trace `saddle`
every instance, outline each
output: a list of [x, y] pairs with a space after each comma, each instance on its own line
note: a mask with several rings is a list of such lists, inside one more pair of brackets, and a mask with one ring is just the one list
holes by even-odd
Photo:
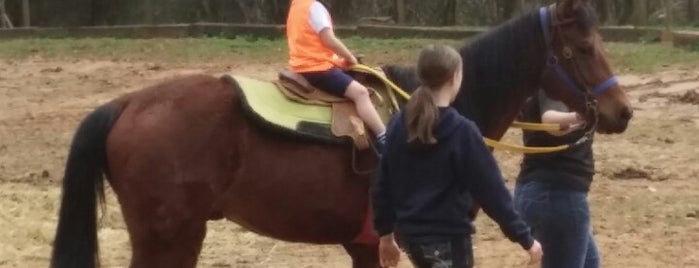
[[[370, 139], [364, 124], [358, 115], [353, 102], [348, 99], [332, 95], [314, 87], [302, 76], [287, 70], [282, 70], [277, 81], [262, 81], [241, 76], [224, 76], [224, 80], [229, 80], [240, 93], [244, 114], [259, 126], [276, 131], [281, 134], [313, 141], [322, 141], [337, 144], [344, 144], [351, 143], [360, 150], [370, 148]], [[397, 110], [395, 97], [385, 83], [373, 73], [358, 71], [351, 71], [350, 75], [370, 89], [372, 101], [383, 121], [387, 122], [391, 115]], [[393, 100], [388, 103], [387, 99]]]

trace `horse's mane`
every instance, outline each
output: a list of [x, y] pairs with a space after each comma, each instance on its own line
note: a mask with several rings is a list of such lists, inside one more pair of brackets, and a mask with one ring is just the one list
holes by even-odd
[[[454, 105], [462, 114], [475, 122], [483, 131], [486, 127], [487, 113], [491, 113], [488, 107], [499, 103], [504, 104], [510, 102], [503, 99], [511, 95], [513, 91], [522, 88], [522, 82], [536, 83], [539, 79], [542, 66], [537, 66], [535, 58], [540, 56], [539, 65], [543, 64], [544, 59], [541, 55], [543, 50], [543, 39], [539, 25], [539, 19], [538, 12], [532, 12], [520, 17], [509, 21], [491, 30], [476, 37], [473, 41], [462, 46], [459, 51], [464, 61], [464, 81], [459, 95]], [[384, 73], [406, 90], [412, 92], [419, 84], [415, 66], [404, 67], [398, 66], [384, 66]]]
[[518, 109], [524, 100], [539, 84], [545, 58], [545, 47], [541, 30], [538, 10], [534, 10], [524, 15], [507, 22], [484, 34], [477, 37], [469, 44], [462, 47], [460, 51], [465, 63], [464, 75], [465, 79], [460, 93], [455, 103], [455, 107], [465, 116], [474, 121], [485, 132], [495, 120], [493, 118], [513, 109]]

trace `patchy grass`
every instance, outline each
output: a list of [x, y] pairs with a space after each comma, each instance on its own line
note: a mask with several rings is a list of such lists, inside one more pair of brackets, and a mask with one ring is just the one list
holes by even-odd
[[279, 42], [267, 40], [238, 38], [234, 39], [221, 39], [217, 38], [197, 39], [139, 39], [133, 40], [127, 39], [97, 38], [95, 39], [34, 39], [3, 41], [0, 45], [0, 57], [7, 58], [24, 58], [34, 56], [52, 58], [77, 58], [144, 60], [173, 61], [185, 61], [241, 58], [257, 59], [261, 57], [267, 57], [284, 54], [285, 50]]
[[[244, 60], [260, 62], [271, 61], [285, 61], [287, 56], [287, 45], [284, 39], [262, 39], [246, 37], [241, 37], [234, 39], [213, 38], [155, 39], [135, 39], [137, 40], [106, 38], [84, 39], [31, 39], [0, 41], [0, 58], [11, 59], [21, 59], [31, 57], [56, 58], [64, 59], [69, 58], [138, 60], [163, 61], [179, 61]], [[355, 53], [362, 54], [371, 62], [380, 61], [412, 61], [420, 48], [429, 43], [446, 43], [457, 45], [462, 42], [450, 40], [410, 39], [385, 40], [375, 39], [348, 38], [344, 41]]]
[[[286, 41], [282, 39], [263, 39], [247, 37], [241, 37], [234, 39], [213, 38], [157, 39], [122, 39], [106, 38], [84, 39], [31, 39], [0, 41], [0, 59], [21, 59], [33, 57], [66, 59], [77, 58], [118, 60], [132, 60], [178, 62], [209, 61], [252, 61], [262, 63], [270, 63], [286, 61], [287, 53]], [[607, 47], [615, 69], [620, 73], [651, 73], [659, 70], [665, 66], [681, 64], [699, 63], [699, 51], [694, 52], [659, 44], [640, 44], [608, 43]], [[367, 62], [373, 64], [382, 64], [386, 63], [403, 64], [414, 62], [420, 48], [431, 43], [443, 43], [459, 47], [464, 41], [423, 39], [365, 39], [364, 38], [345, 38], [346, 44], [356, 53], [364, 55]]]

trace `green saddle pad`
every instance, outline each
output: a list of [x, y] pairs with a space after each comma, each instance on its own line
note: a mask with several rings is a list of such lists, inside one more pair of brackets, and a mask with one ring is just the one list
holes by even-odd
[[[292, 137], [343, 144], [352, 142], [349, 137], [339, 137], [334, 135], [331, 130], [332, 110], [331, 106], [313, 105], [300, 103], [287, 98], [279, 89], [277, 84], [269, 81], [263, 81], [242, 76], [235, 76], [225, 75], [223, 79], [233, 84], [239, 93], [242, 109], [247, 118], [261, 127]], [[380, 105], [377, 110], [385, 123], [391, 116], [390, 102], [384, 100], [384, 104]], [[387, 95], [382, 97], [386, 99]]]
[[247, 118], [263, 128], [274, 131], [280, 134], [287, 135], [292, 137], [323, 141], [334, 143], [351, 143], [349, 138], [335, 136], [331, 131], [331, 120], [332, 112], [330, 106], [309, 105], [303, 104], [290, 100], [278, 89], [278, 85], [272, 82], [259, 80], [241, 76], [227, 76], [223, 79], [234, 84], [239, 94], [243, 111]]

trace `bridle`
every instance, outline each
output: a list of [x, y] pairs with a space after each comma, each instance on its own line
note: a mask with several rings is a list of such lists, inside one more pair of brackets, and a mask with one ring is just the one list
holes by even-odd
[[560, 64], [559, 58], [556, 54], [553, 45], [553, 39], [552, 34], [549, 30], [550, 26], [554, 28], [554, 33], [561, 33], [561, 26], [577, 21], [576, 18], [559, 21], [555, 11], [556, 4], [548, 7], [542, 7], [539, 9], [540, 23], [547, 51], [546, 56], [546, 61], [543, 74], [551, 73], [559, 80], [563, 83], [565, 88], [584, 99], [585, 105], [585, 116], [587, 120], [586, 131], [585, 135], [574, 144], [579, 144], [589, 140], [596, 129], [598, 122], [597, 97], [618, 84], [618, 78], [613, 75], [606, 80], [592, 88], [583, 82], [583, 78], [577, 63], [576, 65], [573, 49], [562, 40], [563, 46], [561, 53], [564, 60], [571, 61], [574, 69], [574, 74], [575, 80], [566, 72]]

